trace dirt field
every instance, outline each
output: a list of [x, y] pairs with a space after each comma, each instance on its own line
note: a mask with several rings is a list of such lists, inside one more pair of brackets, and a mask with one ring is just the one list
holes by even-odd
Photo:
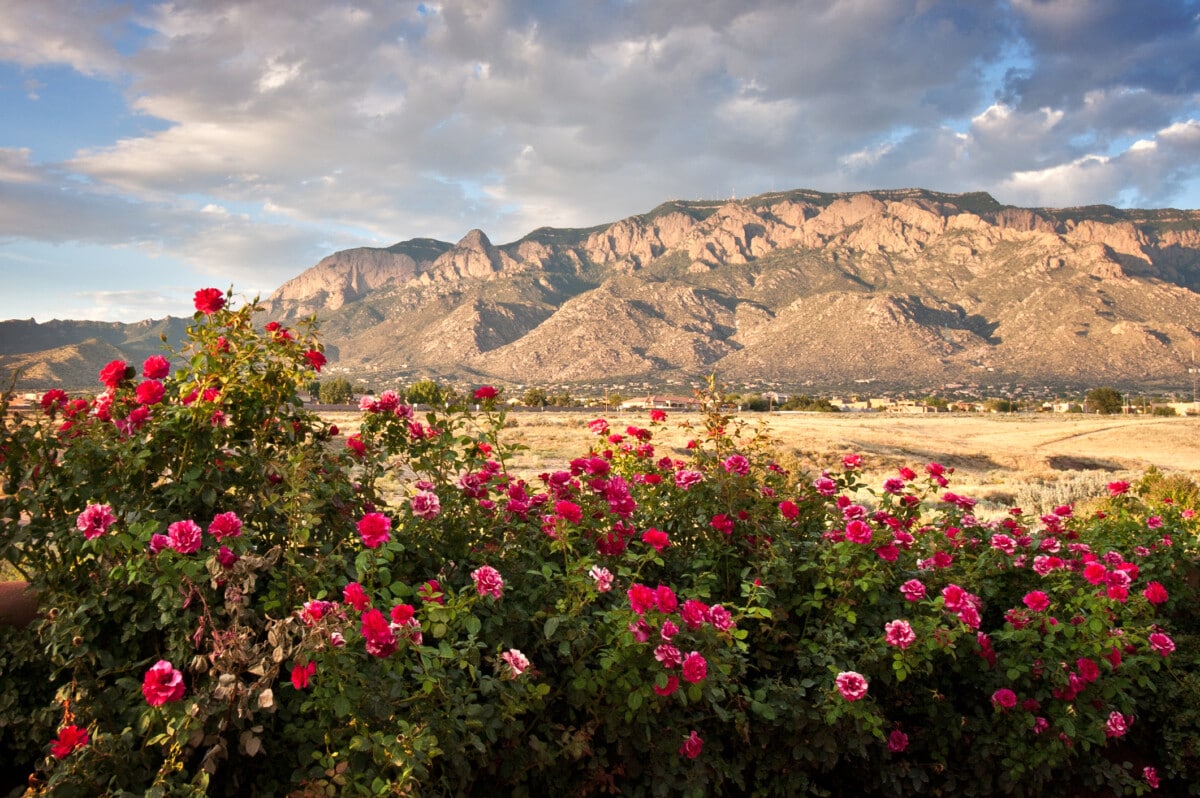
[[[919, 469], [932, 460], [955, 469], [951, 489], [977, 498], [997, 510], [1014, 503], [1027, 507], [1046, 507], [1102, 494], [1108, 481], [1120, 478], [1137, 479], [1151, 465], [1167, 473], [1180, 472], [1200, 481], [1200, 417], [1087, 416], [1070, 414], [952, 414], [916, 416], [893, 414], [750, 413], [740, 417], [746, 436], [759, 424], [765, 425], [783, 464], [795, 471], [814, 473], [825, 467], [836, 467], [845, 453], [858, 453], [864, 456], [864, 470], [874, 477], [892, 475], [901, 464]], [[581, 455], [593, 439], [585, 423], [601, 413], [548, 411], [510, 413], [506, 437], [530, 447], [509, 465], [517, 473], [528, 476], [564, 467], [571, 458]], [[695, 415], [669, 413], [668, 431], [657, 433], [655, 444], [661, 454], [683, 455], [687, 439], [695, 434], [677, 427], [679, 423], [700, 420]], [[609, 424], [619, 430], [630, 424], [645, 426], [648, 422], [645, 412], [608, 413]], [[340, 418], [344, 430], [350, 418]]]

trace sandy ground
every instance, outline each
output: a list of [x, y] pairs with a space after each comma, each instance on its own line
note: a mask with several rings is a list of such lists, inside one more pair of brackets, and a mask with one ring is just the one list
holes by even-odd
[[[1123, 417], [1119, 416], [952, 414], [937, 415], [778, 413], [740, 416], [747, 430], [764, 423], [783, 456], [791, 456], [805, 466], [818, 468], [833, 465], [847, 452], [863, 454], [869, 471], [889, 471], [897, 465], [922, 465], [933, 460], [957, 468], [960, 473], [982, 476], [993, 472], [1042, 476], [1065, 471], [1141, 472], [1152, 465], [1164, 471], [1182, 471], [1200, 477], [1200, 418]], [[584, 425], [593, 416], [575, 413], [515, 413], [510, 417], [517, 425], [508, 433], [525, 443], [547, 464], [580, 451], [591, 439]], [[613, 427], [647, 423], [643, 414], [613, 414], [608, 417]], [[688, 434], [672, 432], [665, 436], [673, 451], [682, 445]], [[682, 414], [671, 414], [669, 421], [696, 420]]]
[[[844, 413], [750, 413], [737, 418], [746, 437], [761, 425], [768, 432], [781, 463], [798, 474], [815, 474], [823, 468], [837, 468], [844, 453], [861, 453], [870, 481], [879, 481], [903, 464], [919, 470], [934, 460], [955, 469], [951, 489], [983, 500], [998, 511], [1007, 506], [1046, 507], [1102, 494], [1109, 480], [1139, 478], [1151, 465], [1166, 473], [1181, 473], [1200, 482], [1200, 417], [1085, 416], [1070, 414], [959, 414], [919, 415]], [[510, 470], [525, 477], [565, 467], [571, 458], [582, 455], [594, 439], [585, 424], [603, 412], [519, 411], [511, 413], [502, 437], [529, 447], [509, 463]], [[687, 439], [697, 434], [678, 425], [701, 421], [697, 415], [670, 412], [667, 425], [658, 432], [654, 442], [659, 453], [683, 456]], [[612, 412], [606, 416], [615, 430], [649, 424], [645, 412]], [[350, 416], [337, 419], [346, 431], [354, 425]]]

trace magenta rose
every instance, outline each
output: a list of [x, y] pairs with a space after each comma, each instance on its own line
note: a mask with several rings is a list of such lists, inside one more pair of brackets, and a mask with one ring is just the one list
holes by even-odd
[[689, 759], [693, 759], [699, 756], [702, 752], [703, 742], [695, 730], [691, 730], [689, 735], [685, 739], [678, 752]]
[[144, 361], [142, 371], [144, 377], [148, 379], [163, 379], [168, 375], [170, 367], [169, 361], [162, 355], [152, 355]]
[[110, 506], [105, 504], [91, 504], [78, 516], [76, 524], [77, 528], [84, 533], [85, 538], [89, 540], [102, 536], [116, 520]]
[[682, 665], [682, 674], [684, 679], [690, 683], [697, 683], [703, 681], [707, 675], [707, 663], [704, 657], [697, 652], [693, 651], [684, 658]]
[[479, 596], [489, 595], [496, 599], [501, 599], [504, 582], [498, 571], [491, 566], [485, 565], [470, 573]]
[[357, 527], [364, 546], [371, 548], [376, 548], [390, 539], [390, 530], [391, 522], [389, 518], [382, 513], [372, 512], [365, 515], [358, 521]]
[[51, 741], [51, 755], [57, 759], [63, 759], [79, 748], [87, 745], [90, 739], [88, 731], [75, 725], [68, 725], [59, 729], [57, 738]]
[[148, 704], [152, 706], [158, 706], [181, 699], [185, 692], [185, 687], [182, 673], [175, 668], [169, 661], [160, 660], [147, 671], [144, 677], [142, 692]]
[[209, 534], [219, 541], [231, 537], [237, 537], [241, 535], [242, 529], [242, 522], [238, 516], [233, 512], [227, 512], [216, 515], [208, 528]]

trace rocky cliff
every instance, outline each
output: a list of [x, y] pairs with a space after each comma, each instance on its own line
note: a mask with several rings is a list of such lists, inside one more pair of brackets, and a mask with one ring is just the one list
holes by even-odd
[[330, 367], [382, 382], [426, 376], [531, 383], [680, 378], [716, 372], [724, 378], [834, 388], [868, 380], [913, 387], [1001, 379], [1078, 384], [1184, 384], [1193, 347], [1200, 347], [1200, 211], [1121, 210], [1105, 206], [1059, 209], [1005, 207], [986, 194], [947, 194], [914, 189], [840, 194], [796, 190], [731, 201], [671, 201], [643, 214], [585, 230], [542, 228], [511, 244], [495, 245], [478, 229], [454, 244], [419, 238], [384, 249], [361, 248], [334, 253], [284, 285], [266, 301], [272, 317], [286, 319], [316, 313], [337, 358]]

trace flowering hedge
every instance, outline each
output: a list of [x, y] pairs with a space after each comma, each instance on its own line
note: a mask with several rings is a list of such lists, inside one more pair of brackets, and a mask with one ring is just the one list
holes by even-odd
[[27, 762], [31, 794], [538, 794], [975, 795], [1197, 789], [1200, 764], [1196, 508], [1139, 497], [1139, 487], [1114, 482], [1099, 509], [1084, 514], [1067, 505], [1040, 517], [1015, 509], [997, 522], [977, 519], [971, 499], [949, 491], [949, 469], [927, 463], [868, 486], [855, 454], [830, 474], [794, 475], [773, 462], [769, 440], [722, 413], [714, 395], [686, 450], [658, 450], [654, 434], [672, 420], [655, 410], [644, 427], [589, 423], [590, 446], [565, 469], [524, 480], [511, 473], [498, 392], [485, 385], [471, 397], [482, 409], [419, 413], [389, 391], [363, 401], [361, 428], [350, 437], [302, 407], [297, 392], [325, 363], [311, 326], [255, 325], [256, 302], [231, 310], [229, 293], [205, 289], [182, 351], [102, 370], [103, 392], [88, 400], [50, 391], [36, 411], [6, 419], [0, 453], [4, 479], [0, 556], [36, 586], [43, 615], [31, 630], [6, 630], [0, 667], [0, 742], [11, 761]]

